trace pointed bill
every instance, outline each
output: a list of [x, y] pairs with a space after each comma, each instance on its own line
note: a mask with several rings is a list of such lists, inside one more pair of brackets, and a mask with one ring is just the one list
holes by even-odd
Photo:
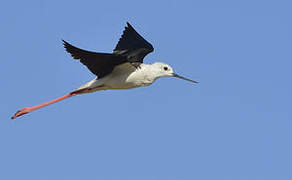
[[184, 77], [179, 75], [175, 73], [173, 73], [173, 77], [175, 77], [185, 80], [195, 83], [199, 83], [198, 82]]

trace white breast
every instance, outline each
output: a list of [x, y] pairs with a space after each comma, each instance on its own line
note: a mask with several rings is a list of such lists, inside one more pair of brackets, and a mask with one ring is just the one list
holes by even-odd
[[124, 64], [117, 66], [113, 71], [108, 77], [108, 79], [105, 83], [106, 86], [112, 89], [126, 89], [138, 87], [145, 86], [152, 84], [154, 80], [155, 79], [151, 78], [151, 72], [149, 75], [148, 70], [149, 65], [145, 64], [141, 64], [139, 68], [137, 68], [133, 66], [129, 63], [124, 63]]
[[112, 73], [100, 79], [94, 79], [91, 81], [83, 85], [77, 89], [75, 90], [87, 89], [84, 93], [94, 92], [99, 90], [114, 89], [129, 89], [143, 86], [147, 86], [153, 83], [156, 78], [155, 79], [155, 74], [151, 73], [151, 65], [145, 64], [141, 64], [139, 69], [133, 66], [129, 63], [125, 63], [115, 67]]

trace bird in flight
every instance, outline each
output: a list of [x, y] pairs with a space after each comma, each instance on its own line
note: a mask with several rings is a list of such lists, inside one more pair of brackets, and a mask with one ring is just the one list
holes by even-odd
[[97, 76], [97, 77], [73, 91], [59, 98], [34, 106], [23, 108], [16, 112], [11, 118], [14, 119], [35, 110], [73, 96], [81, 94], [89, 93], [101, 90], [116, 89], [129, 89], [151, 85], [157, 78], [164, 77], [175, 77], [195, 83], [197, 83], [196, 81], [183, 77], [175, 73], [170, 65], [164, 63], [158, 62], [151, 64], [143, 64], [143, 58], [154, 50], [153, 46], [148, 42], [127, 22], [127, 24], [119, 41], [112, 53], [103, 53], [87, 51], [76, 47], [63, 40], [63, 44], [67, 52], [70, 53], [73, 58], [78, 60], [88, 68], [91, 72]]

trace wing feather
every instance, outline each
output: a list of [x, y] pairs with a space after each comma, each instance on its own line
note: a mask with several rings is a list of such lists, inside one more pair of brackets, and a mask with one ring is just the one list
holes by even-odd
[[127, 56], [128, 61], [131, 62], [139, 62], [143, 63], [143, 60], [146, 55], [154, 51], [154, 49], [152, 45], [148, 42], [127, 22], [127, 26], [126, 26], [120, 39], [118, 43], [113, 51], [114, 54], [117, 54]]
[[98, 76], [98, 78], [101, 78], [108, 74], [112, 72], [113, 68], [117, 65], [127, 62], [126, 58], [122, 56], [114, 54], [102, 53], [100, 53], [88, 51], [75, 47], [67, 42], [63, 40], [63, 43], [65, 48], [67, 52], [71, 54], [71, 56], [75, 59], [79, 59], [81, 63], [85, 65], [91, 72]]
[[127, 26], [125, 28], [121, 37], [112, 54], [108, 53], [103, 53], [93, 52], [81, 49], [74, 46], [63, 40], [63, 44], [67, 52], [71, 54], [74, 59], [79, 59], [82, 64], [83, 64], [93, 73], [99, 78], [101, 78], [107, 75], [113, 71], [115, 67], [121, 64], [129, 62], [135, 67], [139, 64], [142, 63], [145, 56], [150, 53], [154, 50], [152, 45], [148, 42], [127, 22]]

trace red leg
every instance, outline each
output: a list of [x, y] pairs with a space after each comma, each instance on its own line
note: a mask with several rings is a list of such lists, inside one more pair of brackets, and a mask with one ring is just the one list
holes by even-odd
[[15, 118], [23, 115], [33, 111], [41, 108], [46, 106], [57, 102], [70, 97], [77, 95], [77, 93], [70, 93], [66, 95], [56, 99], [34, 106], [23, 108], [18, 111], [14, 114], [15, 115], [11, 117], [11, 119], [15, 119]]

